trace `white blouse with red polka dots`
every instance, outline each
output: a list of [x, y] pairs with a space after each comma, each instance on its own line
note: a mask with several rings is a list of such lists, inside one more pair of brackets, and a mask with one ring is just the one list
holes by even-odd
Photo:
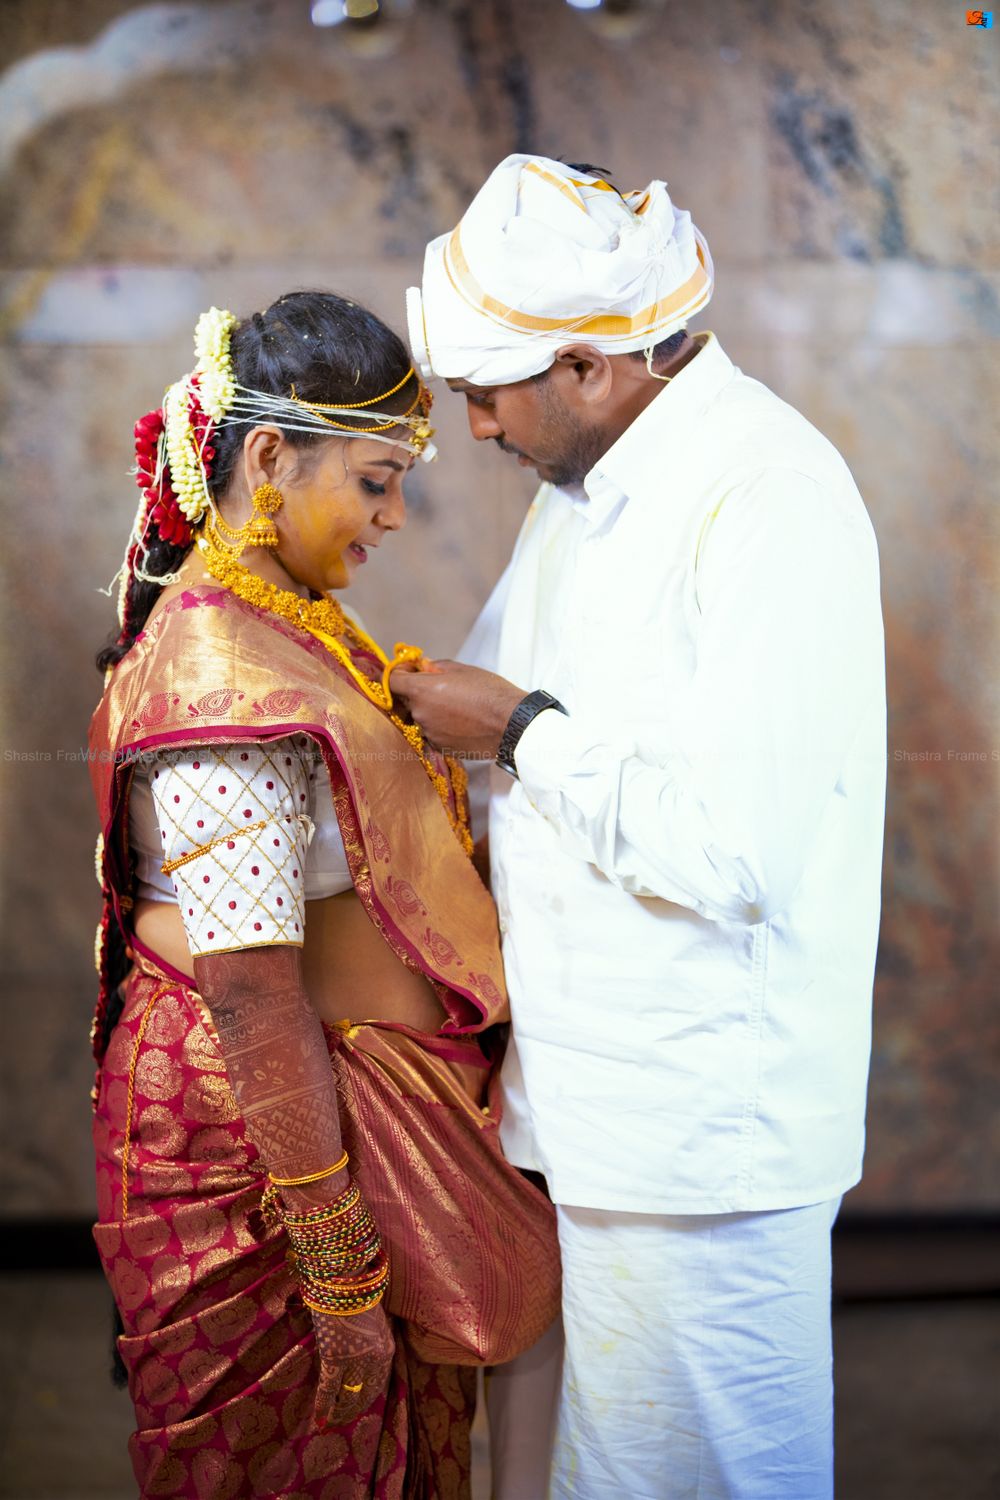
[[317, 746], [302, 735], [268, 742], [152, 752], [142, 757], [134, 775], [130, 797], [130, 843], [135, 863], [136, 897], [178, 903], [193, 957], [277, 943], [303, 944], [306, 901], [351, 889], [352, 881], [331, 798], [329, 776]]

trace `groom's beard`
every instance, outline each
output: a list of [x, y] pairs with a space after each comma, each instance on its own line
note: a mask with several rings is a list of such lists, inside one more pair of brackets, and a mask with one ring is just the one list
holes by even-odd
[[585, 424], [576, 414], [568, 410], [547, 382], [540, 382], [543, 406], [541, 417], [537, 431], [535, 452], [528, 453], [503, 438], [495, 439], [501, 450], [509, 455], [526, 457], [537, 469], [540, 477], [558, 487], [579, 485], [606, 450], [607, 444], [603, 433], [598, 426]]

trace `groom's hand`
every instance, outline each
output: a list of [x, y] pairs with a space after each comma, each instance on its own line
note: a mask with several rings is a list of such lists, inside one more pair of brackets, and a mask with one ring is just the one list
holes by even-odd
[[430, 740], [443, 749], [461, 755], [495, 758], [506, 723], [526, 692], [498, 675], [454, 661], [422, 659], [413, 669], [398, 668], [392, 673], [391, 686], [394, 697], [402, 700]]

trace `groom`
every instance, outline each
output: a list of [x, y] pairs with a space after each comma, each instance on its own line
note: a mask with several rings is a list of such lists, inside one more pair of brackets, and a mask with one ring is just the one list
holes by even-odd
[[553, 1500], [827, 1500], [832, 1493], [830, 1231], [842, 1194], [860, 1178], [884, 809], [885, 701], [877, 549], [865, 507], [842, 458], [804, 418], [732, 364], [713, 334], [685, 331], [713, 291], [707, 244], [661, 181], [623, 196], [594, 169], [518, 154], [498, 165], [455, 230], [428, 245], [422, 289], [410, 292], [410, 338], [420, 363], [465, 398], [471, 432], [534, 468], [542, 482], [506, 570], [469, 641], [473, 665], [445, 662], [393, 682], [436, 743], [493, 758], [489, 851], [511, 1000], [513, 1034], [503, 1073], [505, 1151], [516, 1165], [543, 1174], [557, 1208], [564, 1279], [565, 1352], [551, 1479]]

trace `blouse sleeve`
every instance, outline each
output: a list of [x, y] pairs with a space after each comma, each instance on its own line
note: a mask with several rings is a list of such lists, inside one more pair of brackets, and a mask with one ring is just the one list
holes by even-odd
[[304, 937], [304, 862], [311, 835], [308, 771], [302, 751], [288, 738], [264, 744], [248, 743], [160, 752], [148, 773], [164, 853], [163, 872], [172, 882], [193, 957], [273, 944], [303, 945]]

